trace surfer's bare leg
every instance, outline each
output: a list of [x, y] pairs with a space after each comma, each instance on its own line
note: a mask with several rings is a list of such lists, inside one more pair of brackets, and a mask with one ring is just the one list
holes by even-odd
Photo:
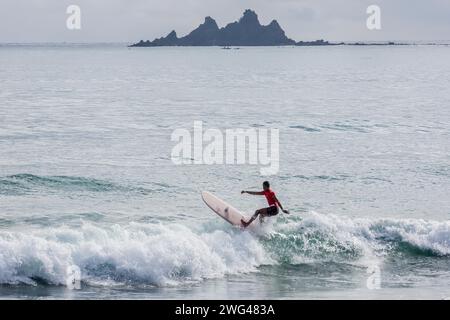
[[260, 209], [256, 211], [255, 212], [254, 214], [248, 222], [245, 222], [242, 218], [241, 221], [242, 225], [245, 227], [249, 226], [258, 216], [259, 215], [261, 215], [261, 217], [265, 216], [267, 214], [267, 210], [265, 209]]
[[250, 218], [250, 220], [246, 222], [244, 219], [241, 219], [241, 222], [244, 227], [246, 227], [252, 223], [257, 217], [260, 213], [260, 210], [256, 210], [258, 211], [255, 211], [254, 215]]

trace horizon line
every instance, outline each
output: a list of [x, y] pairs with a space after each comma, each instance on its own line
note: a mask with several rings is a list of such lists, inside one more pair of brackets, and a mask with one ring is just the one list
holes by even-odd
[[[444, 45], [450, 45], [450, 39], [444, 40], [336, 40], [336, 41], [321, 39], [314, 40], [303, 40], [295, 42], [313, 42], [319, 40], [329, 41], [331, 43], [341, 43], [345, 44], [364, 43], [386, 43], [393, 42], [397, 44], [404, 43], [402, 44], [412, 45], [416, 44], [421, 45], [429, 44]], [[93, 44], [102, 45], [112, 45], [127, 44], [134, 43], [131, 41], [93, 41], [79, 42], [57, 41], [37, 41], [15, 42], [4, 42], [0, 41], [0, 45], [64, 45], [95, 45]], [[272, 47], [283, 46], [296, 46], [294, 45], [277, 45]], [[242, 47], [255, 47], [253, 46], [239, 46]], [[209, 46], [197, 46], [200, 47], [211, 47]], [[196, 46], [190, 46], [193, 47], [198, 47]]]

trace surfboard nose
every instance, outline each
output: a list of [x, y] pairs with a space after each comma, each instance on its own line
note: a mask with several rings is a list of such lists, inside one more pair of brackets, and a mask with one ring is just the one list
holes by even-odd
[[237, 226], [241, 226], [241, 219], [244, 218], [241, 212], [236, 209], [232, 206], [216, 196], [206, 191], [201, 192], [203, 200], [208, 207], [212, 209], [215, 213], [224, 219], [231, 224]]

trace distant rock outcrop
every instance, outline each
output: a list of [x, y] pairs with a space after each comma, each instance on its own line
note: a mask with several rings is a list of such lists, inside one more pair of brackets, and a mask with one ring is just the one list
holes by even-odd
[[320, 46], [337, 45], [341, 45], [345, 44], [343, 42], [337, 43], [331, 43], [322, 39], [318, 40], [312, 41], [300, 41], [296, 43], [296, 46]]
[[[229, 47], [250, 46], [283, 46], [287, 45], [296, 46], [330, 46], [337, 45], [360, 46], [379, 46], [406, 45], [406, 44], [390, 42], [384, 43], [363, 42], [347, 43], [342, 42], [338, 43], [331, 43], [325, 40], [305, 41], [296, 42], [286, 36], [284, 31], [275, 19], [268, 25], [261, 25], [255, 12], [247, 8], [239, 21], [227, 24], [224, 28], [219, 28], [215, 20], [208, 16], [205, 18], [204, 22], [186, 36], [179, 38], [174, 30], [165, 37], [158, 38], [152, 41], [141, 41], [130, 46], [132, 47], [149, 47], [172, 46], [221, 46], [225, 49], [232, 49]], [[428, 44], [432, 46], [437, 44]]]
[[276, 20], [273, 20], [270, 24], [265, 26], [260, 24], [257, 14], [251, 10], [246, 10], [240, 20], [229, 24], [222, 28], [219, 28], [215, 20], [210, 17], [206, 17], [204, 23], [184, 37], [178, 38], [174, 30], [165, 37], [156, 39], [153, 41], [141, 41], [131, 46], [134, 47], [174, 46], [271, 46], [296, 45], [295, 41], [287, 37], [285, 33]]

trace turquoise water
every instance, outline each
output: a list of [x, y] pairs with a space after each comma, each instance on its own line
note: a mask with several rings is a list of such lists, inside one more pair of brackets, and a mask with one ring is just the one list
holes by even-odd
[[[345, 298], [425, 298], [440, 299], [450, 296], [450, 196], [450, 93], [447, 88], [450, 81], [449, 48], [444, 46], [259, 48], [224, 50], [217, 48], [163, 48], [129, 49], [121, 45], [73, 46], [0, 46], [0, 298], [165, 298], [289, 298]], [[171, 133], [179, 128], [193, 129], [194, 121], [203, 121], [204, 128], [278, 128], [280, 132], [280, 172], [275, 176], [261, 177], [258, 165], [173, 165]], [[244, 232], [230, 227], [203, 204], [199, 190], [209, 190], [249, 214], [265, 204], [263, 198], [239, 195], [242, 189], [259, 189], [262, 181], [269, 178], [278, 197], [293, 214], [281, 215]], [[81, 270], [81, 289], [72, 290], [66, 286], [68, 267], [76, 265]], [[379, 290], [368, 287], [374, 269], [379, 277]]]

